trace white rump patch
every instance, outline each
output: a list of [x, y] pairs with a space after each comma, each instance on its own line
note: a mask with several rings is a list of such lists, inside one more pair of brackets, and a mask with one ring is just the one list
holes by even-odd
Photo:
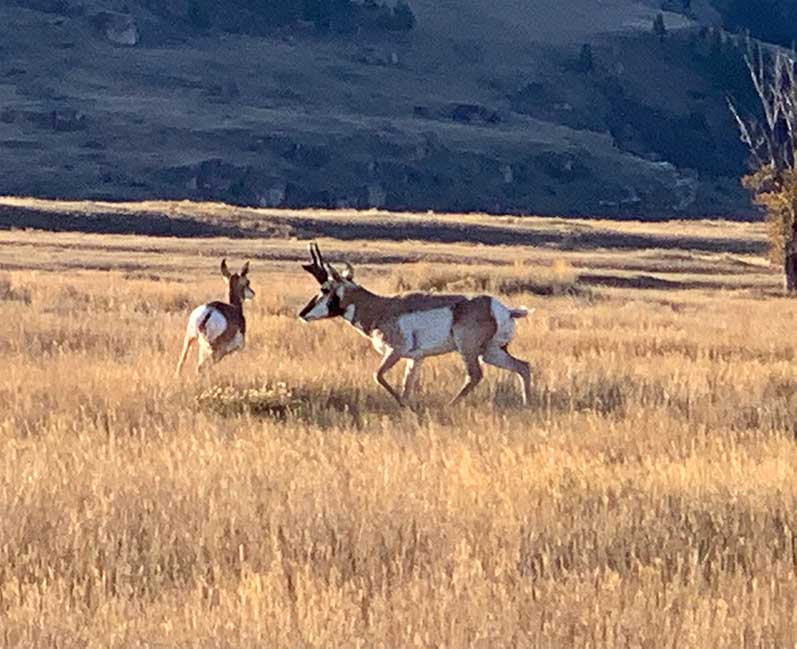
[[[189, 317], [187, 332], [191, 337], [196, 337], [203, 338], [212, 343], [218, 337], [224, 333], [228, 326], [226, 318], [217, 310], [207, 305], [202, 305], [193, 310]], [[203, 331], [200, 331], [200, 326], [204, 322]]]
[[502, 347], [508, 344], [514, 338], [516, 326], [512, 315], [512, 311], [495, 298], [491, 298], [491, 312], [496, 324], [496, 332], [491, 340], [491, 344], [497, 347]]
[[450, 308], [445, 307], [403, 314], [396, 320], [403, 337], [403, 344], [399, 351], [403, 356], [413, 358], [421, 358], [425, 356], [445, 353], [453, 350], [455, 346], [452, 334], [453, 314]]

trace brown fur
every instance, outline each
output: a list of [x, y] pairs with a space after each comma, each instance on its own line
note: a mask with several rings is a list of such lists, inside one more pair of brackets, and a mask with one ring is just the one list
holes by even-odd
[[341, 308], [345, 311], [350, 305], [355, 305], [356, 325], [369, 337], [378, 330], [387, 344], [392, 347], [398, 344], [397, 340], [400, 335], [397, 323], [398, 318], [402, 315], [418, 311], [449, 307], [468, 301], [467, 297], [460, 295], [444, 295], [412, 293], [390, 297], [379, 296], [360, 286], [352, 284], [348, 286], [341, 300]]
[[[325, 299], [326, 315], [314, 315], [313, 319], [342, 316], [374, 342], [375, 346], [383, 352], [383, 359], [374, 376], [377, 383], [388, 391], [400, 405], [404, 405], [416, 383], [423, 357], [456, 351], [463, 357], [467, 372], [466, 382], [451, 403], [456, 403], [470, 392], [482, 378], [481, 360], [517, 374], [520, 379], [524, 404], [528, 403], [531, 396], [529, 364], [510, 355], [502, 341], [494, 339], [498, 331], [498, 324], [493, 313], [491, 297], [486, 295], [470, 298], [463, 295], [446, 295], [414, 293], [390, 297], [379, 296], [352, 282], [354, 269], [346, 262], [346, 271], [342, 274], [325, 262], [317, 245], [310, 244], [311, 263], [303, 266], [321, 285], [321, 293], [312, 299], [298, 315], [304, 319]], [[448, 308], [453, 316], [447, 342], [444, 330], [431, 348], [418, 346], [415, 336], [421, 329], [412, 329], [410, 341], [398, 322], [403, 315]], [[408, 362], [401, 396], [387, 381], [384, 375], [403, 358]], [[526, 309], [507, 309], [511, 318], [522, 318], [527, 314]], [[353, 313], [348, 309], [353, 306]]]
[[[467, 371], [466, 382], [451, 403], [456, 403], [469, 394], [483, 378], [480, 357], [487, 363], [515, 372], [520, 377], [524, 404], [530, 400], [530, 371], [528, 363], [512, 356], [506, 349], [491, 349], [488, 345], [497, 331], [497, 324], [491, 310], [491, 297], [485, 295], [472, 298], [462, 295], [445, 295], [414, 293], [390, 297], [379, 296], [353, 283], [344, 292], [340, 305], [343, 311], [351, 305], [355, 305], [355, 319], [353, 323], [369, 338], [378, 332], [388, 347], [393, 348], [399, 345], [402, 338], [397, 318], [408, 313], [439, 308], [451, 308], [453, 317], [452, 332], [456, 349], [462, 357]], [[401, 396], [386, 382], [385, 375], [401, 358], [395, 354], [388, 354], [383, 360], [375, 376], [377, 382], [389, 392], [403, 406], [416, 385], [422, 360], [408, 359]], [[511, 317], [518, 317], [517, 312], [513, 311]]]
[[208, 303], [208, 306], [220, 312], [228, 322], [228, 326], [223, 333], [211, 342], [211, 346], [214, 350], [224, 347], [228, 342], [232, 340], [239, 331], [244, 336], [246, 332], [246, 321], [241, 304], [230, 304], [217, 301]]
[[[211, 342], [207, 340], [204, 335], [207, 318], [202, 322], [198, 323], [198, 333], [203, 334], [203, 342], [200, 346], [197, 371], [198, 373], [206, 362], [216, 363], [229, 353], [228, 345], [239, 332], [245, 340], [246, 328], [246, 320], [243, 313], [243, 302], [246, 296], [247, 289], [251, 291], [248, 278], [248, 261], [244, 266], [241, 274], [228, 272], [226, 262], [222, 261], [221, 271], [228, 283], [228, 297], [229, 303], [215, 301], [205, 304], [209, 308], [221, 313], [227, 322], [227, 328]], [[175, 374], [179, 375], [188, 353], [196, 338], [187, 332], [184, 341], [183, 346]]]
[[354, 303], [356, 323], [369, 337], [375, 330], [380, 332], [386, 344], [396, 347], [400, 334], [397, 323], [398, 318], [404, 314], [440, 308], [451, 308], [453, 313], [453, 329], [467, 329], [463, 342], [481, 353], [498, 328], [491, 312], [491, 298], [487, 296], [479, 296], [472, 298], [462, 295], [413, 293], [390, 297], [378, 296], [359, 286], [354, 285], [345, 291], [340, 303], [343, 311]]

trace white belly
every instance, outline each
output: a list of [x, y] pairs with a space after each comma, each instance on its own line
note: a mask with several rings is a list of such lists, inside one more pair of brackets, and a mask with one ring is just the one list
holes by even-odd
[[[207, 305], [201, 305], [192, 311], [189, 317], [188, 330], [189, 334], [195, 337], [201, 337], [212, 343], [218, 337], [227, 329], [228, 323], [225, 317], [218, 311]], [[205, 323], [202, 332], [199, 328], [203, 322]]]
[[384, 340], [384, 338], [381, 332], [377, 330], [370, 337], [371, 342], [373, 347], [378, 353], [383, 355], [387, 350], [387, 346]]
[[405, 314], [398, 318], [398, 324], [404, 340], [403, 346], [400, 351], [403, 357], [417, 358], [449, 352], [455, 349], [452, 333], [453, 315], [449, 308], [439, 308], [430, 310]]

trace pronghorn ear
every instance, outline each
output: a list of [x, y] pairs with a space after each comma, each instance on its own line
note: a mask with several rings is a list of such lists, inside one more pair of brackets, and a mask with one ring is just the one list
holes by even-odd
[[244, 264], [240, 273], [241, 276], [245, 276], [248, 274], [249, 270], [249, 261], [246, 261]]
[[343, 278], [337, 270], [331, 264], [327, 263], [326, 268], [328, 273], [332, 278], [336, 282], [341, 282]]
[[228, 279], [230, 278], [231, 274], [227, 266], [226, 259], [222, 259], [221, 266], [221, 272], [224, 277]]
[[352, 266], [349, 262], [344, 260], [343, 263], [345, 265], [345, 269], [341, 275], [343, 279], [349, 281], [353, 280], [354, 274], [354, 270]]

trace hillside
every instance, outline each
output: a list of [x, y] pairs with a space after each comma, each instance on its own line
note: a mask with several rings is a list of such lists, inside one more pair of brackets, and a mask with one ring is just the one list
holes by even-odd
[[[709, 67], [696, 21], [666, 12], [669, 33], [661, 44], [648, 31], [658, 7], [626, 0], [588, 1], [516, 0], [486, 5], [475, 0], [413, 1], [418, 26], [409, 33], [320, 34], [304, 24], [251, 35], [196, 27], [150, 2], [36, 1], [0, 5], [2, 39], [0, 47], [0, 193], [78, 199], [136, 200], [153, 198], [217, 200], [270, 207], [343, 207], [636, 217], [750, 216], [749, 200], [737, 181], [745, 158], [724, 103], [729, 80]], [[124, 14], [138, 38], [133, 47], [110, 42], [103, 18], [108, 10]], [[586, 42], [593, 48], [594, 70], [579, 68], [579, 50]]]

